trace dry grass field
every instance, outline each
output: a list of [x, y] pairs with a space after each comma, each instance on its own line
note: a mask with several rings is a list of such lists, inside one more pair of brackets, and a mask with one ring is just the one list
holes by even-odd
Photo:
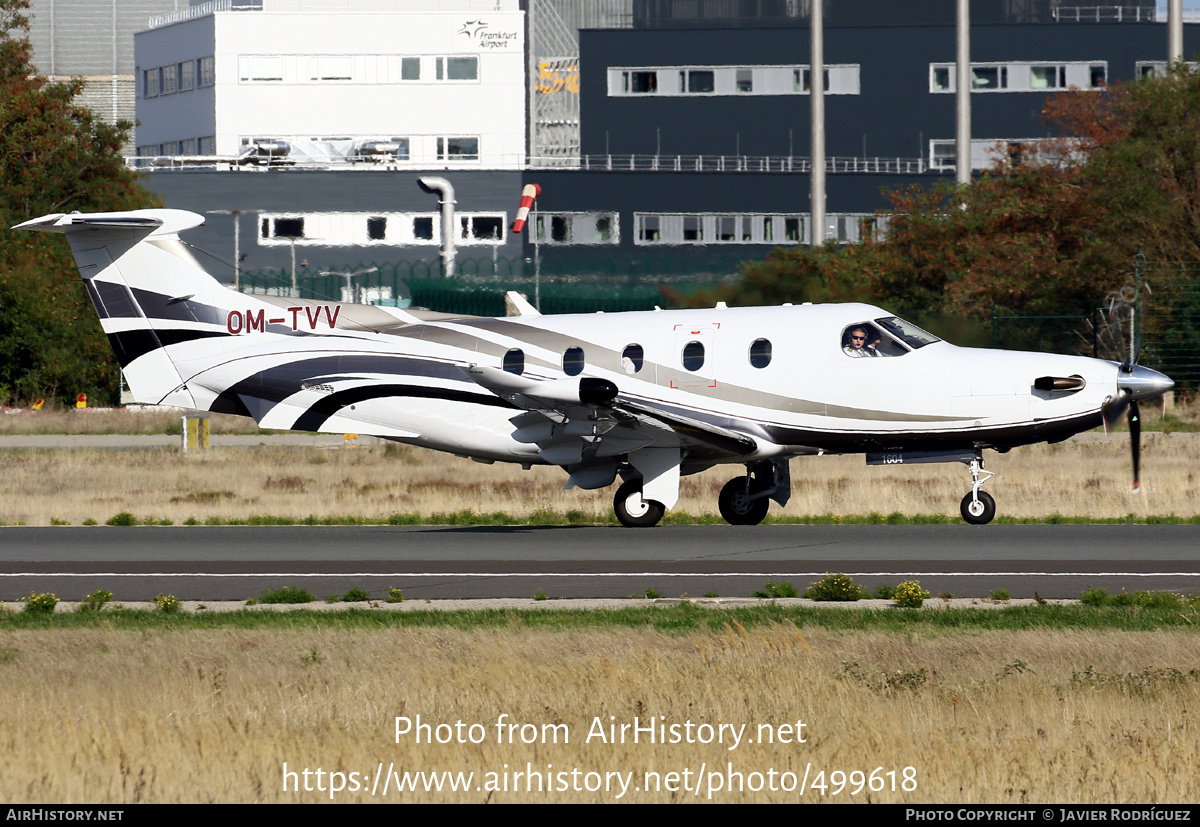
[[[522, 631], [515, 615], [510, 629], [467, 631], [435, 628], [141, 631], [86, 628], [6, 631], [0, 641], [5, 706], [0, 734], [0, 797], [11, 803], [314, 802], [330, 800], [330, 772], [343, 772], [334, 801], [515, 802], [708, 801], [721, 802], [1074, 803], [1186, 803], [1200, 797], [1200, 680], [1200, 636], [1183, 633], [1022, 632], [927, 635], [829, 632], [786, 625], [675, 635], [638, 630]], [[594, 721], [632, 724], [635, 717], [671, 725], [700, 724], [746, 726], [741, 744], [671, 744], [587, 742]], [[394, 775], [370, 792], [380, 761], [385, 772], [474, 772], [466, 791], [396, 792]], [[463, 723], [462, 737], [484, 737], [480, 744], [417, 744], [411, 734], [395, 738], [397, 715], [427, 723]], [[806, 743], [760, 743], [760, 723], [792, 741], [802, 732]], [[569, 743], [541, 742], [545, 725], [565, 725]], [[646, 789], [648, 771], [660, 773], [659, 783], [686, 783], [688, 790]], [[496, 721], [504, 714], [517, 744], [497, 743]], [[523, 724], [534, 724], [537, 744], [519, 742]], [[885, 784], [873, 793], [864, 783], [878, 767]], [[544, 776], [539, 780], [513, 776], [528, 764]], [[729, 790], [730, 766], [746, 786]], [[611, 789], [573, 790], [606, 781]], [[902, 789], [907, 767], [916, 789]], [[284, 765], [296, 775], [284, 790]]]
[[[539, 467], [527, 472], [508, 464], [485, 465], [396, 443], [341, 448], [216, 448], [204, 454], [181, 455], [177, 450], [24, 450], [3, 452], [6, 472], [0, 480], [0, 522], [50, 526], [53, 520], [78, 525], [90, 519], [102, 523], [119, 512], [180, 524], [190, 519], [243, 519], [254, 516], [385, 519], [397, 513], [427, 515], [470, 509], [478, 513], [503, 512], [518, 518], [545, 511], [604, 521], [611, 512], [612, 489], [562, 491], [565, 475], [557, 468]], [[987, 452], [987, 468], [998, 473], [986, 488], [998, 499], [1000, 516], [1040, 518], [1050, 515], [1102, 518], [1161, 515], [1193, 516], [1200, 512], [1196, 478], [1200, 467], [1200, 434], [1145, 434], [1143, 438], [1143, 492], [1132, 494], [1128, 435], [1084, 435], [1064, 444], [1022, 447], [1004, 455]], [[971, 478], [960, 464], [867, 467], [860, 455], [799, 458], [792, 463], [793, 498], [785, 510], [772, 506], [772, 515], [940, 514], [954, 517]], [[683, 479], [679, 509], [693, 515], [715, 514], [717, 494], [724, 483], [737, 474], [741, 466], [725, 466]]]

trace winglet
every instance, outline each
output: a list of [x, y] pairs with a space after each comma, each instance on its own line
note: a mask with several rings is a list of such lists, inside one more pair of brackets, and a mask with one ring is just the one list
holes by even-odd
[[505, 295], [506, 315], [511, 316], [541, 316], [540, 311], [527, 301], [523, 295], [515, 291], [507, 291]]

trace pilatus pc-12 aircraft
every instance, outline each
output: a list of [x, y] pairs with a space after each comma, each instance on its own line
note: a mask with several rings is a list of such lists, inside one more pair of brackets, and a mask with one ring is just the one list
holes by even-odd
[[960, 510], [967, 523], [988, 523], [996, 503], [981, 487], [992, 474], [984, 471], [983, 450], [1059, 441], [1129, 412], [1136, 489], [1139, 464], [1139, 401], [1160, 396], [1174, 385], [1168, 377], [1144, 367], [1082, 357], [956, 347], [877, 307], [856, 303], [543, 316], [519, 296], [511, 295], [521, 316], [486, 318], [232, 292], [204, 272], [177, 236], [204, 221], [198, 214], [166, 209], [102, 214], [55, 214], [25, 222], [19, 228], [65, 234], [133, 395], [140, 402], [251, 416], [266, 428], [373, 435], [490, 462], [558, 465], [568, 474], [565, 488], [599, 489], [622, 479], [614, 498], [615, 513], [625, 526], [654, 526], [678, 500], [680, 478], [723, 463], [745, 467], [718, 495], [719, 510], [730, 524], [758, 524], [772, 501], [785, 506], [791, 491], [789, 463], [793, 457], [826, 453], [865, 453], [867, 465], [962, 461], [972, 480]]

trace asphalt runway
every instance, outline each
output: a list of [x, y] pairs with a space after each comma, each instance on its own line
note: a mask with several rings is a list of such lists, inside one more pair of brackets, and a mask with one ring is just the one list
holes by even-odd
[[194, 600], [241, 600], [271, 586], [298, 585], [321, 597], [359, 587], [382, 599], [390, 588], [402, 588], [407, 599], [531, 597], [540, 590], [552, 597], [626, 597], [653, 589], [667, 597], [716, 595], [744, 598], [770, 580], [790, 580], [799, 590], [828, 572], [844, 572], [864, 587], [915, 579], [930, 593], [980, 598], [1001, 587], [1014, 597], [1077, 598], [1087, 586], [1200, 593], [1200, 526], [1141, 525], [763, 526], [667, 526], [642, 530], [611, 527], [0, 527], [0, 600], [11, 601], [37, 590], [73, 601], [100, 587], [112, 591], [116, 600], [148, 600], [163, 592]]

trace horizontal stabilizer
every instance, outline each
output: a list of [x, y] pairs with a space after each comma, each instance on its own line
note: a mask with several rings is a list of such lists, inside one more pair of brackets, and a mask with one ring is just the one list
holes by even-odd
[[87, 213], [51, 214], [16, 225], [13, 229], [21, 229], [47, 232], [70, 233], [99, 229], [118, 230], [128, 230], [140, 235], [155, 237], [173, 236], [180, 232], [202, 225], [204, 217], [188, 211], [169, 209], [148, 209], [116, 213]]
[[505, 295], [506, 301], [506, 307], [511, 311], [506, 315], [515, 316], [537, 316], [541, 315], [537, 308], [530, 304], [523, 295], [515, 291], [507, 291]]

